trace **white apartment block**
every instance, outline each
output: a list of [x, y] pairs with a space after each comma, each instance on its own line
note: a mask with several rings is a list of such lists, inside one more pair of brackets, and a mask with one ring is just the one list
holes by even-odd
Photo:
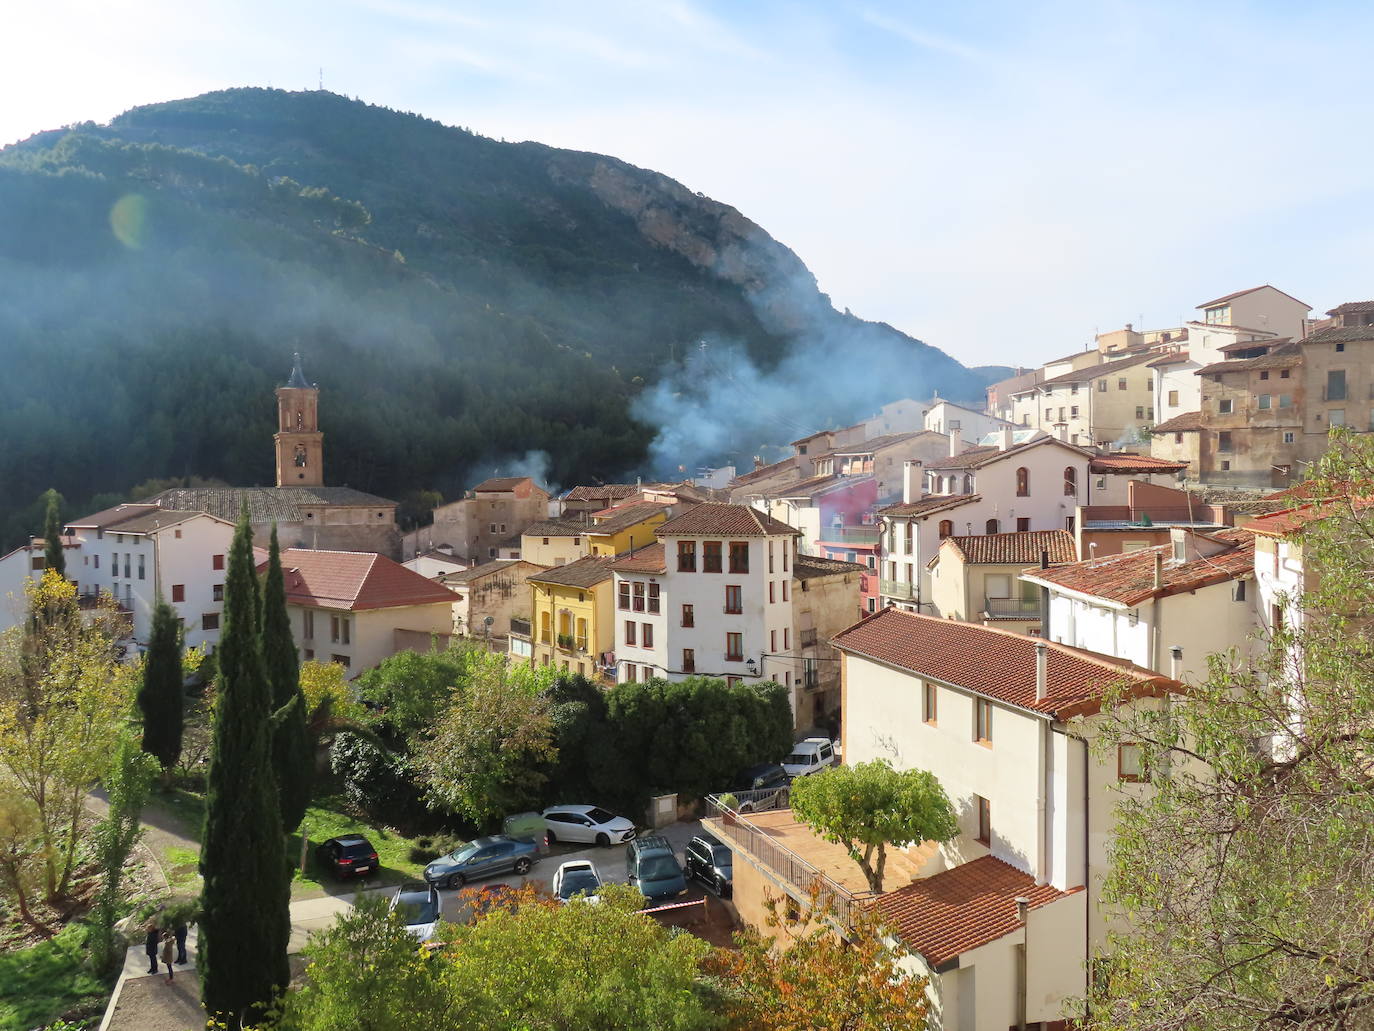
[[977, 441], [989, 434], [999, 431], [1013, 424], [993, 415], [945, 400], [936, 400], [923, 414], [923, 426], [925, 430], [946, 435], [959, 435], [965, 440]]

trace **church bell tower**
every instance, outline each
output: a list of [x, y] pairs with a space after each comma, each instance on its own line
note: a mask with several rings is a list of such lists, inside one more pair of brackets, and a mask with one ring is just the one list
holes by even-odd
[[318, 428], [318, 387], [306, 380], [303, 373], [300, 353], [295, 353], [292, 374], [287, 384], [276, 389], [279, 413], [279, 429], [274, 435], [276, 451], [276, 483], [278, 487], [323, 485], [322, 448], [323, 435]]

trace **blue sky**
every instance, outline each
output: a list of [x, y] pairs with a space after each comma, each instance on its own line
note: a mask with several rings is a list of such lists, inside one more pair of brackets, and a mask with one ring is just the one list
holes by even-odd
[[234, 0], [48, 0], [6, 12], [6, 59], [0, 66], [0, 143], [83, 119], [105, 120], [131, 106], [242, 84], [314, 89], [322, 66], [325, 88], [502, 137], [605, 152], [660, 171], [739, 209], [803, 257], [837, 307], [894, 324], [969, 363], [1032, 364], [1062, 354], [1125, 322], [1174, 326], [1210, 297], [1269, 281], [1322, 310], [1346, 300], [1374, 298], [1374, 146], [1369, 130], [1374, 99], [1374, 5], [1319, 3], [1056, 3], [710, 2], [703, 0], [466, 3], [459, 0]]

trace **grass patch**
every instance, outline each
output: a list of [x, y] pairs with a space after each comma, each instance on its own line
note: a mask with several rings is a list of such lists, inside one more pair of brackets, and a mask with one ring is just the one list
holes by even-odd
[[163, 863], [173, 894], [199, 894], [201, 882], [198, 868], [199, 860], [199, 853], [191, 849], [172, 846], [163, 849]]
[[25, 949], [0, 954], [0, 1031], [24, 1031], [46, 1025], [60, 1018], [76, 1021], [99, 1016], [107, 1005], [115, 977], [101, 978], [92, 973], [85, 964], [90, 955], [86, 945], [87, 927], [79, 922], [67, 926], [54, 938]]
[[296, 873], [295, 885], [298, 890], [313, 887], [335, 888], [338, 884], [332, 874], [321, 870], [315, 862], [314, 852], [315, 846], [331, 837], [347, 834], [361, 833], [370, 841], [378, 853], [381, 869], [374, 881], [386, 884], [422, 878], [423, 864], [410, 860], [411, 850], [417, 847], [416, 840], [389, 829], [372, 825], [344, 811], [343, 799], [336, 797], [325, 797], [307, 810], [298, 833], [291, 837], [288, 848], [291, 861], [298, 866], [301, 852], [301, 834], [309, 837], [309, 849], [305, 871]]

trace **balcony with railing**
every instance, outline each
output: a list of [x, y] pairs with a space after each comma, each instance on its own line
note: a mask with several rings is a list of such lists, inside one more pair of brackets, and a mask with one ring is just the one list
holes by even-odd
[[880, 594], [885, 597], [890, 597], [901, 600], [911, 600], [915, 595], [914, 585], [903, 581], [881, 578], [880, 583]]
[[984, 618], [1023, 620], [1042, 620], [1042, 609], [1039, 599], [1015, 598], [985, 598], [983, 612]]
[[520, 619], [513, 617], [510, 620], [510, 635], [527, 639], [531, 638], [532, 628], [531, 621], [527, 619]]
[[822, 527], [818, 539], [825, 542], [858, 545], [876, 545], [879, 541], [881, 531], [877, 525], [842, 525], [836, 526]]

